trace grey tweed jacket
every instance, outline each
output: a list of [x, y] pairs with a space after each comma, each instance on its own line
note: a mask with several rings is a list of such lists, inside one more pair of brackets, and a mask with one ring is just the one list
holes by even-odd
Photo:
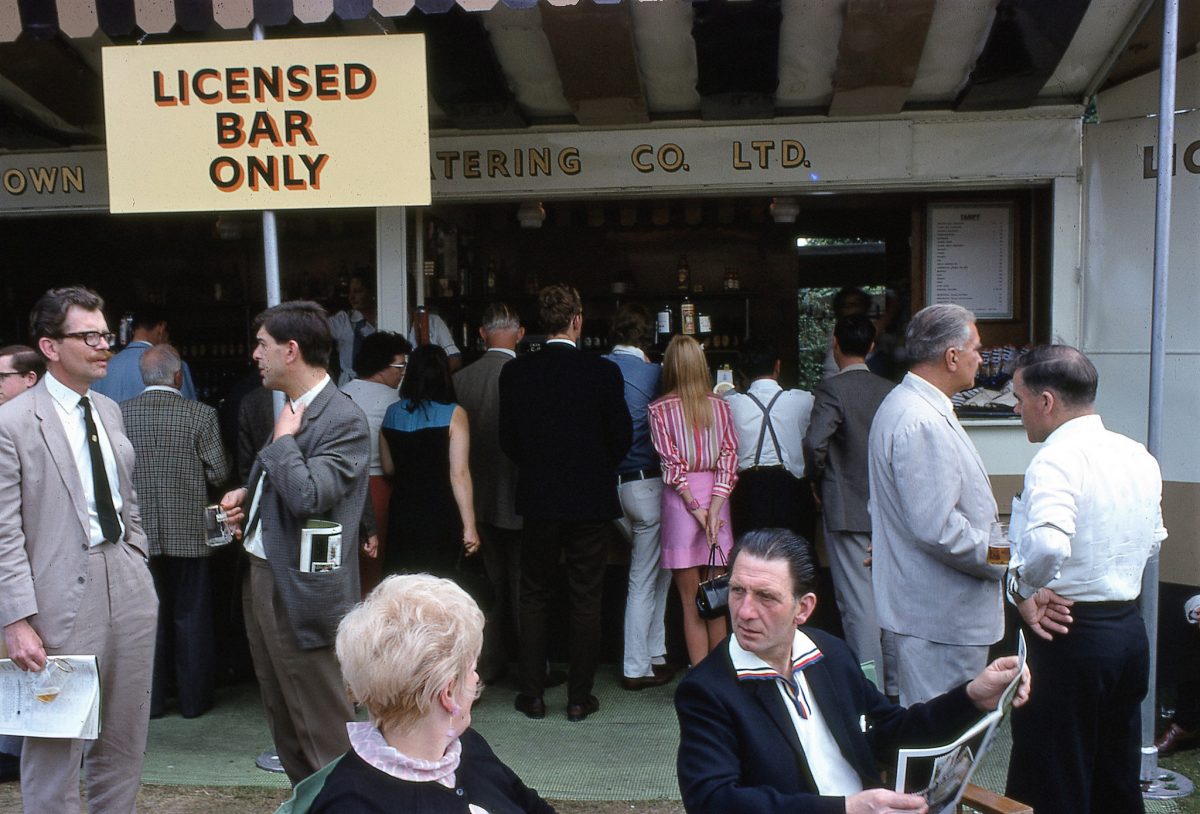
[[[338, 622], [359, 598], [360, 587], [357, 551], [359, 525], [367, 495], [370, 450], [368, 420], [361, 409], [330, 381], [305, 411], [300, 430], [293, 436], [284, 436], [265, 445], [259, 452], [247, 480], [251, 495], [260, 473], [265, 476], [260, 506], [264, 550], [299, 648], [314, 649], [333, 645]], [[331, 520], [342, 525], [343, 564], [339, 570], [321, 573], [299, 572], [300, 533], [307, 519]]]
[[135, 450], [134, 485], [138, 494], [143, 526], [149, 540], [151, 556], [164, 555], [173, 557], [194, 558], [208, 556], [212, 550], [205, 542], [204, 509], [208, 502], [207, 486], [222, 486], [229, 475], [229, 464], [222, 444], [216, 409], [185, 397], [173, 390], [148, 390], [121, 405], [126, 432]]
[[474, 501], [477, 521], [506, 529], [522, 529], [522, 518], [515, 512], [516, 466], [500, 448], [499, 413], [499, 381], [501, 370], [513, 358], [500, 351], [490, 351], [454, 375], [454, 385], [458, 402], [468, 414], [470, 426], [470, 467], [474, 480]]

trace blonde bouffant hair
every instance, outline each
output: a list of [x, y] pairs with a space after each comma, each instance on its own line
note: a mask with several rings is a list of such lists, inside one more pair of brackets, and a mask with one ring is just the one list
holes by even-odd
[[676, 395], [681, 399], [684, 418], [688, 425], [700, 428], [709, 428], [714, 425], [713, 410], [708, 397], [712, 386], [709, 368], [700, 344], [690, 336], [676, 335], [670, 342], [665, 353], [663, 363], [663, 395]]
[[403, 730], [411, 728], [433, 708], [439, 693], [451, 681], [462, 688], [473, 670], [482, 646], [484, 617], [475, 601], [453, 581], [423, 574], [389, 576], [343, 618], [338, 628], [335, 651], [352, 698], [365, 706], [376, 726], [391, 726]]

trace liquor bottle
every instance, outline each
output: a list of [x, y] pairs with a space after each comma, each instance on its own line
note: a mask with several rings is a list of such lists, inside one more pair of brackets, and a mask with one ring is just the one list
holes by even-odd
[[696, 334], [696, 317], [695, 304], [685, 296], [681, 306], [681, 314], [682, 332], [684, 335], [693, 336]]
[[670, 337], [672, 330], [672, 314], [670, 304], [664, 304], [658, 312], [656, 318], [656, 344]]
[[677, 271], [677, 290], [686, 292], [690, 290], [690, 271], [687, 260], [686, 255], [680, 255]]
[[486, 277], [486, 290], [488, 295], [494, 295], [496, 292], [496, 265], [494, 260], [488, 262]]

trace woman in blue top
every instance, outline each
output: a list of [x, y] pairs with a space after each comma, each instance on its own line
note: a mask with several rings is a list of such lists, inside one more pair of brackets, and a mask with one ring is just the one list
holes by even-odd
[[439, 346], [427, 345], [415, 349], [408, 357], [406, 373], [400, 387], [401, 400], [389, 407], [381, 427], [380, 454], [382, 471], [393, 479], [384, 573], [423, 572], [452, 578], [460, 553], [474, 554], [480, 546], [474, 516], [471, 478], [468, 465], [469, 429], [467, 413], [456, 402], [447, 356]]

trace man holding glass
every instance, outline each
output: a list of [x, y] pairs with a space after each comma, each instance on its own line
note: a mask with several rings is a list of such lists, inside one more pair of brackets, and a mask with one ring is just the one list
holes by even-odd
[[1166, 537], [1161, 514], [1162, 477], [1157, 462], [1140, 443], [1107, 429], [1093, 408], [1099, 379], [1094, 365], [1076, 348], [1061, 345], [1034, 347], [1019, 361], [1013, 378], [1017, 409], [1030, 441], [1043, 444], [1026, 470], [1022, 493], [1013, 501], [1011, 536], [1013, 547], [1007, 590], [1032, 636], [1027, 636], [1029, 664], [1039, 676], [1037, 702], [1012, 714], [1013, 746], [1006, 793], [1042, 812], [1141, 811], [1140, 768], [1140, 705], [1149, 687], [1149, 642], [1137, 604], [1144, 566]]
[[104, 317], [102, 298], [84, 287], [74, 286], [48, 290], [33, 307], [30, 331], [49, 370], [43, 380], [25, 395], [0, 406], [0, 618], [10, 659], [23, 670], [41, 671], [56, 654], [95, 654], [99, 665], [101, 730], [97, 740], [26, 738], [22, 754], [22, 798], [25, 812], [78, 811], [80, 762], [85, 764], [89, 806], [93, 811], [133, 812], [140, 779], [148, 726], [153, 655], [158, 602], [147, 565], [148, 545], [142, 528], [131, 477], [135, 453], [124, 432], [118, 405], [89, 388], [106, 373], [113, 336]]

